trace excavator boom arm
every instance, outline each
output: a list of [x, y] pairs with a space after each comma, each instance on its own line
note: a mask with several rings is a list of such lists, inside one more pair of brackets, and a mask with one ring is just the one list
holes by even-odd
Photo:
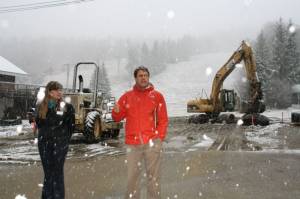
[[[240, 47], [235, 51], [229, 59], [217, 72], [214, 78], [212, 86], [212, 91], [210, 97], [213, 108], [213, 112], [214, 111], [218, 112], [218, 110], [222, 110], [220, 106], [221, 106], [219, 102], [219, 96], [220, 90], [222, 87], [224, 81], [236, 67], [236, 64], [238, 64], [242, 61], [244, 61], [246, 74], [248, 80], [250, 84], [250, 96], [253, 102], [257, 98], [256, 93], [262, 93], [260, 89], [261, 89], [259, 84], [259, 86], [257, 86], [259, 81], [256, 72], [256, 62], [255, 62], [252, 50], [249, 44], [248, 44], [244, 41], [242, 41], [242, 43]], [[263, 96], [259, 96], [260, 99]]]
[[242, 43], [236, 51], [232, 55], [229, 59], [217, 72], [214, 78], [212, 86], [211, 94], [209, 99], [197, 99], [189, 101], [187, 105], [188, 112], [197, 112], [211, 114], [217, 114], [223, 111], [226, 111], [225, 104], [221, 102], [221, 91], [224, 80], [228, 77], [238, 64], [243, 60], [247, 78], [249, 85], [249, 89], [248, 91], [250, 99], [243, 101], [241, 108], [242, 112], [251, 113], [260, 113], [265, 110], [265, 106], [262, 102], [263, 94], [262, 95], [261, 85], [258, 79], [256, 71], [256, 63], [254, 58], [252, 49], [249, 44], [242, 40]]

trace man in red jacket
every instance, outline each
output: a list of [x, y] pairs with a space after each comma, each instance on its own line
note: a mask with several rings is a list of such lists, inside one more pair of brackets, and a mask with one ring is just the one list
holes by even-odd
[[140, 198], [140, 190], [139, 185], [142, 172], [142, 161], [145, 165], [147, 178], [147, 199], [151, 198], [155, 199], [160, 198], [160, 174], [161, 156], [162, 142], [167, 134], [168, 119], [166, 105], [163, 95], [154, 89], [153, 85], [149, 81], [150, 72], [145, 66], [140, 66], [134, 70], [135, 85], [132, 90], [129, 91], [122, 95], [114, 107], [112, 112], [112, 116], [115, 121], [120, 121], [126, 118], [125, 133], [125, 142], [128, 146], [127, 153], [128, 175], [128, 181], [126, 197], [124, 198]]

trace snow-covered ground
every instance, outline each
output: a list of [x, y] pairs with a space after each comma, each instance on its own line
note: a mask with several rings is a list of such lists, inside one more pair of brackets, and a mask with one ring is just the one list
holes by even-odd
[[0, 126], [0, 138], [2, 138], [14, 136], [18, 136], [18, 135], [27, 133], [31, 128], [30, 124], [29, 124], [28, 120], [22, 120], [22, 124], [18, 125], [8, 126]]

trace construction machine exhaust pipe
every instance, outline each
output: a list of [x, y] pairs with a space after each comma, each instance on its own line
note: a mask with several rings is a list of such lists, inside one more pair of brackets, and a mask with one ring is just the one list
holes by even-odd
[[[78, 67], [81, 65], [86, 64], [84, 65], [88, 65], [90, 64], [95, 66], [96, 71], [95, 75], [96, 79], [94, 90], [94, 95], [93, 99], [94, 103], [94, 108], [96, 107], [97, 103], [96, 104], [97, 100], [98, 84], [99, 67], [96, 63], [92, 62], [80, 62], [79, 64], [78, 62], [74, 68], [73, 86], [73, 91], [75, 94], [76, 90], [76, 85], [77, 75]], [[103, 66], [104, 68], [104, 65]]]
[[79, 92], [83, 92], [83, 79], [82, 75], [80, 75], [78, 76], [79, 80]]

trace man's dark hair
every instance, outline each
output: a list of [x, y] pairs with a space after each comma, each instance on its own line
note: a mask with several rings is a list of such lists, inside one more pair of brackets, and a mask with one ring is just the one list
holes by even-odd
[[142, 71], [147, 72], [150, 77], [150, 73], [148, 69], [148, 68], [142, 65], [138, 67], [134, 70], [134, 77], [136, 78], [137, 77], [137, 73], [140, 71]]

